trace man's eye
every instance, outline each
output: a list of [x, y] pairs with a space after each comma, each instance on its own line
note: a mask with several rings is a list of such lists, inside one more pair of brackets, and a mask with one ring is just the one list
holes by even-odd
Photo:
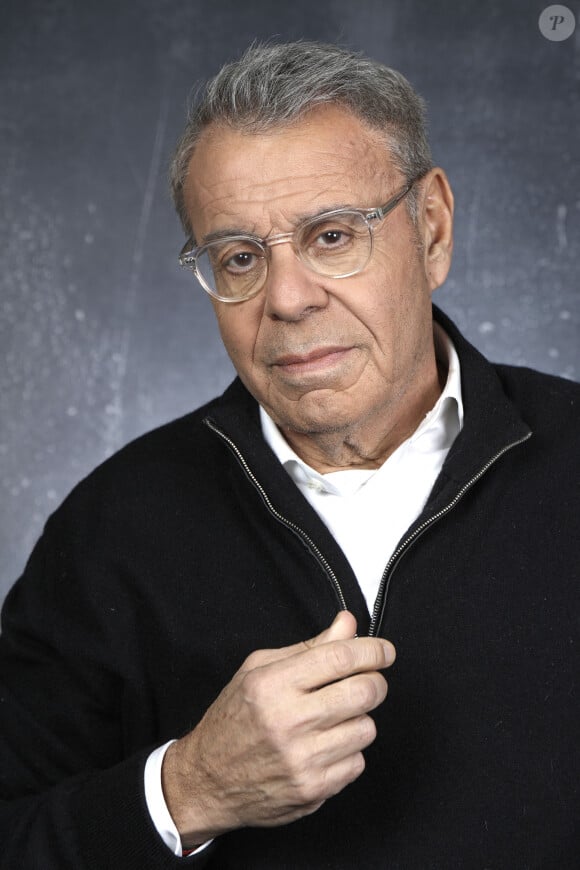
[[353, 242], [353, 232], [351, 227], [331, 224], [329, 225], [320, 225], [314, 228], [309, 235], [310, 237], [307, 241], [307, 248], [313, 255], [342, 251], [351, 246]]
[[252, 251], [239, 251], [234, 253], [229, 253], [222, 257], [220, 265], [221, 269], [233, 273], [243, 273], [252, 270], [258, 264], [259, 255]]
[[346, 240], [346, 235], [344, 231], [339, 229], [328, 229], [319, 234], [317, 241], [321, 246], [335, 246]]

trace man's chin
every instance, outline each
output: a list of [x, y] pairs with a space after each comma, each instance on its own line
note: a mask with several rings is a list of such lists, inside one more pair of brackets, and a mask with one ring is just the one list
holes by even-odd
[[266, 409], [279, 428], [302, 435], [329, 435], [344, 431], [350, 428], [356, 420], [356, 413], [348, 408], [343, 397], [331, 390], [319, 390], [310, 392], [294, 402], [277, 405]]

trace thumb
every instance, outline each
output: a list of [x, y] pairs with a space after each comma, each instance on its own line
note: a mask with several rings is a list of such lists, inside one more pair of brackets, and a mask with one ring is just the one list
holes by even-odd
[[336, 616], [330, 626], [314, 638], [303, 642], [308, 648], [319, 646], [326, 643], [338, 640], [346, 640], [354, 638], [356, 635], [357, 625], [355, 617], [348, 611], [340, 611]]

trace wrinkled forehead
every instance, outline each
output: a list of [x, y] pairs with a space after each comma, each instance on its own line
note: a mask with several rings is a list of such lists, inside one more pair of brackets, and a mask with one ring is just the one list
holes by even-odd
[[392, 188], [398, 173], [394, 166], [385, 136], [369, 127], [345, 109], [331, 106], [317, 109], [291, 125], [260, 133], [247, 133], [214, 123], [203, 131], [190, 161], [184, 189], [186, 206], [197, 240], [206, 232], [224, 228], [257, 231], [261, 223], [266, 233], [274, 228], [284, 231], [298, 220], [320, 211], [346, 205], [359, 207], [377, 204]]

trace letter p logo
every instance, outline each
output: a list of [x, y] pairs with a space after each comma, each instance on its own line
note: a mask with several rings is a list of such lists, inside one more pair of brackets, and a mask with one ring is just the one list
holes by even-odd
[[568, 7], [561, 5], [552, 5], [543, 10], [538, 21], [539, 30], [545, 38], [551, 41], [564, 41], [572, 35], [575, 29], [576, 23], [574, 14]]

